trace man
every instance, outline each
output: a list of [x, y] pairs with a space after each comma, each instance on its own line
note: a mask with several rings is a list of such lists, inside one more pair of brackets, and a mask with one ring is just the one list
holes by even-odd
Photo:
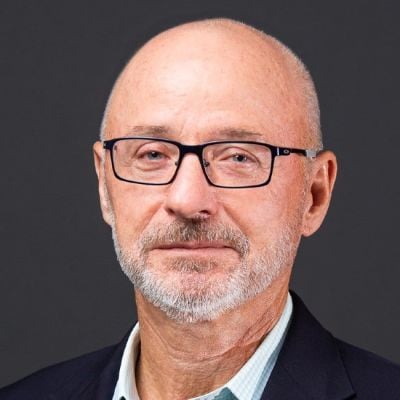
[[321, 225], [328, 208], [336, 175], [336, 158], [331, 151], [322, 151], [318, 103], [312, 81], [305, 67], [291, 51], [275, 39], [236, 21], [220, 19], [194, 22], [165, 31], [146, 43], [127, 64], [115, 84], [105, 112], [100, 141], [93, 146], [103, 218], [111, 226], [117, 255], [123, 270], [134, 284], [139, 322], [120, 344], [41, 371], [0, 392], [0, 399], [197, 399], [320, 399], [400, 399], [400, 368], [376, 356], [335, 339], [318, 324], [295, 294], [288, 292], [291, 271], [301, 237], [313, 234]]

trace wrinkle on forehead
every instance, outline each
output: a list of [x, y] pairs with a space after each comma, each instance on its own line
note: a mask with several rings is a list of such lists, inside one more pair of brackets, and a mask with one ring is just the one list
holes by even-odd
[[224, 19], [216, 19], [193, 22], [175, 27], [161, 33], [149, 41], [135, 54], [121, 74], [116, 83], [109, 101], [105, 118], [113, 118], [112, 114], [118, 109], [131, 90], [151, 96], [158, 96], [157, 91], [152, 92], [152, 82], [163, 79], [163, 74], [176, 75], [178, 79], [169, 79], [175, 85], [172, 89], [177, 90], [177, 83], [185, 87], [196, 73], [197, 83], [204, 79], [202, 90], [207, 90], [207, 73], [217, 78], [218, 84], [223, 85], [225, 76], [232, 72], [236, 77], [238, 91], [241, 83], [246, 82], [247, 88], [270, 95], [275, 107], [280, 110], [281, 118], [290, 125], [295, 123], [303, 145], [309, 147], [321, 147], [319, 131], [319, 114], [318, 103], [312, 81], [303, 64], [283, 45], [275, 39], [251, 27], [238, 22]]

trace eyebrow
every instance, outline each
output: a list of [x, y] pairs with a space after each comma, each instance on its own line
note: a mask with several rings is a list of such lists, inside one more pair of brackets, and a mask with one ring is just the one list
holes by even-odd
[[252, 138], [265, 136], [261, 133], [250, 130], [242, 128], [231, 128], [227, 127], [229, 128], [225, 128], [218, 130], [215, 131], [215, 134], [219, 137], [227, 138], [232, 139], [237, 139], [239, 140], [245, 138]]
[[[212, 130], [207, 132], [206, 133], [214, 138], [210, 140], [233, 139], [240, 140], [244, 139], [253, 138], [259, 138], [265, 136], [261, 133], [243, 128], [231, 127], [225, 127], [221, 129]], [[124, 136], [145, 136], [165, 138], [170, 139], [174, 132], [171, 128], [161, 125], [137, 125], [129, 128]]]
[[167, 137], [172, 133], [170, 129], [169, 128], [165, 126], [151, 125], [136, 125], [138, 126], [133, 126], [128, 129], [125, 136], [152, 136], [157, 137], [155, 136]]

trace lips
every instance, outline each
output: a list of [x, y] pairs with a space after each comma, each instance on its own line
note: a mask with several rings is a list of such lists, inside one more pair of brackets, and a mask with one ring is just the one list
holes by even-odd
[[161, 250], [168, 249], [187, 249], [191, 250], [202, 249], [217, 249], [230, 248], [232, 247], [228, 245], [225, 243], [216, 241], [210, 242], [203, 241], [199, 242], [176, 242], [158, 245], [153, 249], [163, 249]]

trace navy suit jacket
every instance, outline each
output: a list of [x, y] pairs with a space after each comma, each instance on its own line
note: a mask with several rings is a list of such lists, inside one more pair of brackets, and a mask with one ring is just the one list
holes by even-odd
[[[284, 343], [272, 373], [262, 396], [262, 400], [342, 400], [347, 399], [370, 400], [400, 400], [400, 367], [373, 354], [345, 343], [335, 338], [319, 324], [296, 294], [292, 293], [294, 305], [292, 320]], [[0, 400], [69, 400], [73, 399], [86, 400], [111, 400], [118, 376], [121, 359], [129, 332], [119, 344], [47, 368], [35, 373], [20, 381], [0, 390]]]

